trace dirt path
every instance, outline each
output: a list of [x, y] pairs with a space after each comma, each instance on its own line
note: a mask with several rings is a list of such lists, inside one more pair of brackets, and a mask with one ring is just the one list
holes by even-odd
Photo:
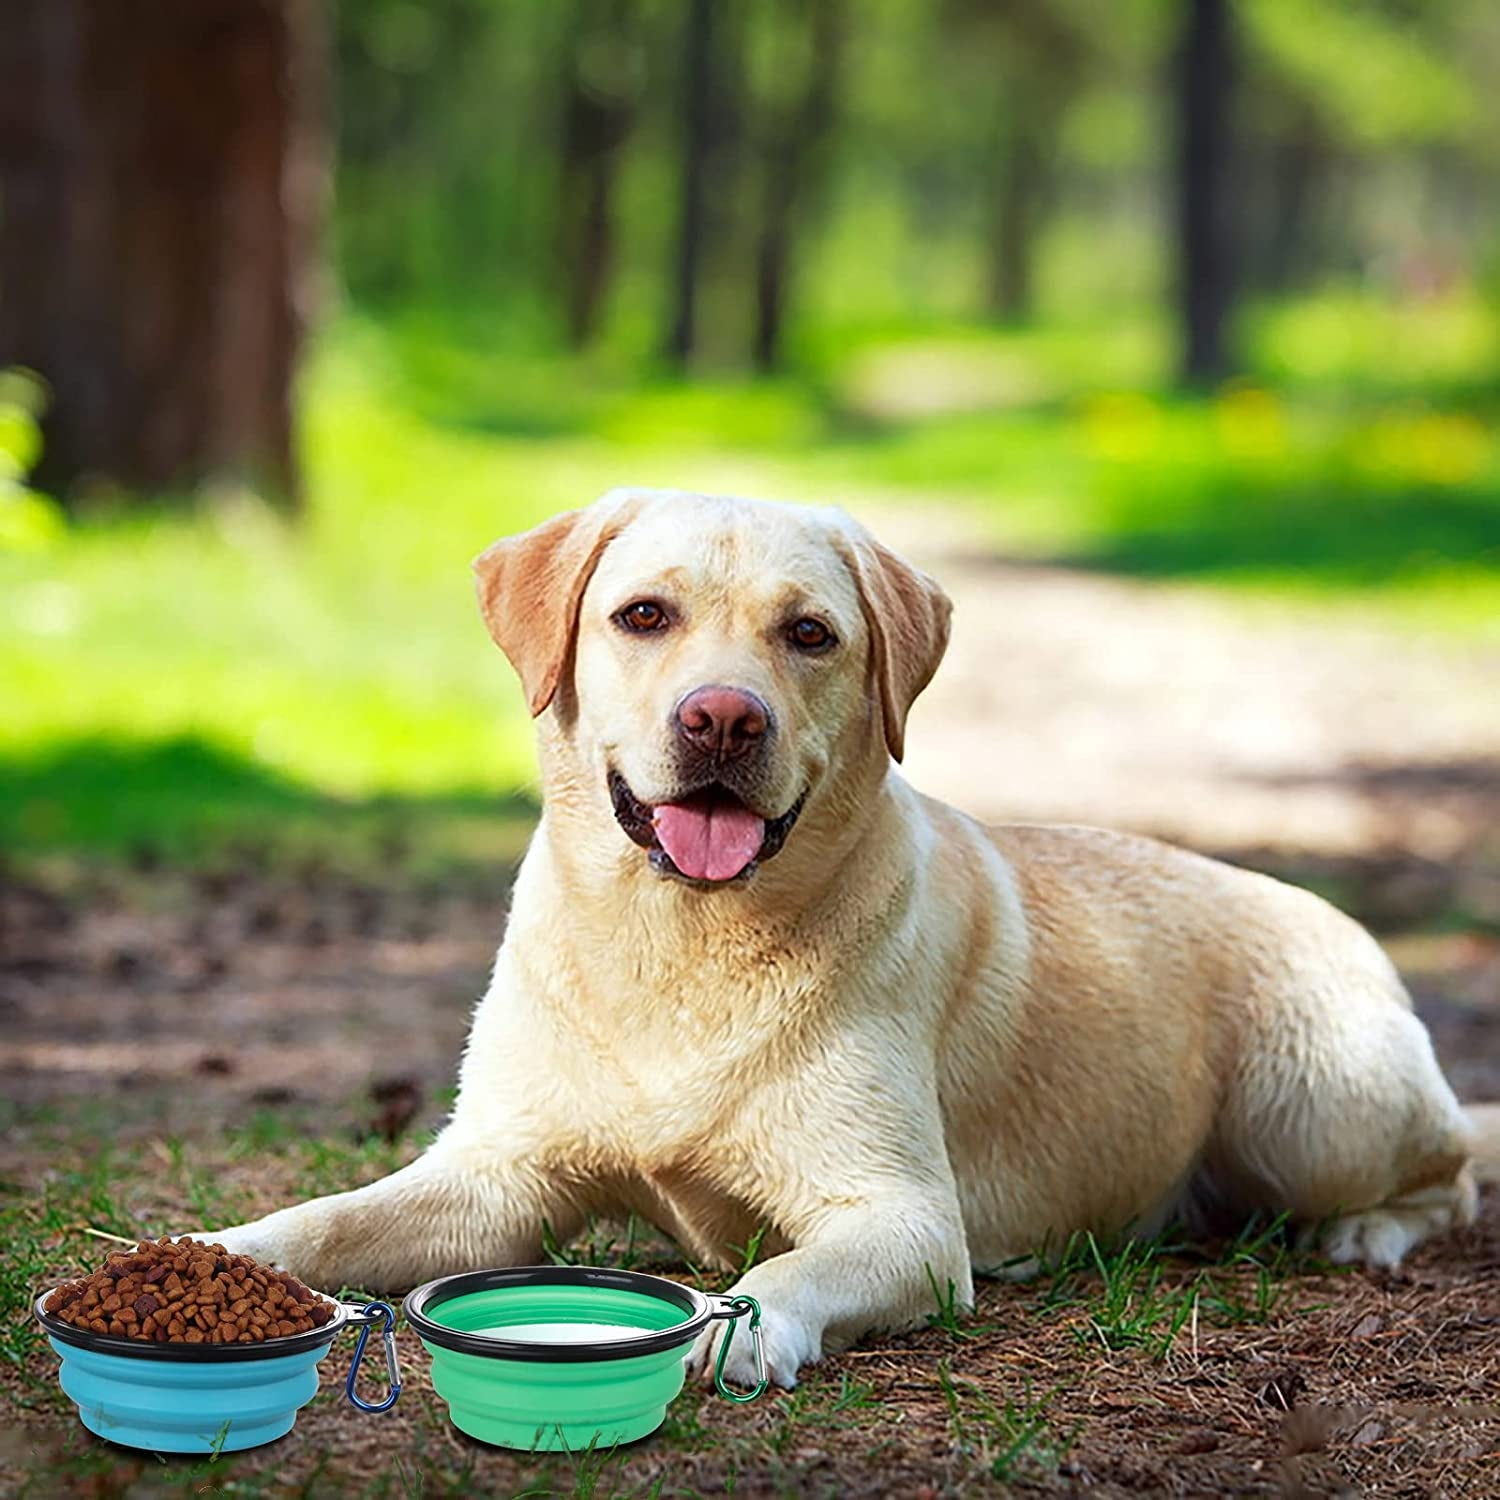
[[1475, 650], [1301, 607], [1245, 606], [1198, 589], [1001, 561], [986, 555], [961, 518], [945, 513], [877, 512], [870, 517], [882, 536], [929, 567], [955, 599], [954, 634], [947, 660], [912, 717], [906, 771], [916, 783], [986, 818], [1050, 819], [1101, 823], [1150, 831], [1208, 849], [1268, 848], [1340, 856], [1398, 849], [1432, 860], [1452, 860], [1495, 838], [1500, 818], [1500, 649]]

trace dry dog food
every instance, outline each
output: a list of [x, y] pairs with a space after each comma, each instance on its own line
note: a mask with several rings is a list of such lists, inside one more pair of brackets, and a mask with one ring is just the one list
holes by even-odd
[[46, 1312], [79, 1329], [145, 1341], [198, 1344], [249, 1343], [297, 1334], [325, 1325], [334, 1315], [336, 1307], [287, 1274], [261, 1266], [247, 1256], [228, 1253], [223, 1246], [183, 1237], [140, 1241], [134, 1250], [111, 1253], [103, 1269], [84, 1279], [67, 1282], [55, 1289], [43, 1303]]

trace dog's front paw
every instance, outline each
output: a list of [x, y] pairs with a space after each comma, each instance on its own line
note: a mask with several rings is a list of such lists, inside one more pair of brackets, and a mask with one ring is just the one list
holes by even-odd
[[[763, 1306], [761, 1328], [767, 1374], [774, 1385], [787, 1389], [795, 1388], [799, 1369], [818, 1360], [821, 1354], [820, 1334], [797, 1319]], [[745, 1392], [755, 1387], [759, 1378], [748, 1318], [734, 1319], [734, 1334], [723, 1372], [725, 1383]], [[711, 1384], [722, 1341], [728, 1336], [729, 1321], [716, 1321], [697, 1340], [688, 1361], [689, 1371]]]

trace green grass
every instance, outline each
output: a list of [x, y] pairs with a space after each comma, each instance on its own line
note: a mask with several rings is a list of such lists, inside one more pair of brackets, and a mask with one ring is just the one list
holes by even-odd
[[739, 1260], [738, 1276], [744, 1276], [759, 1262], [766, 1237], [771, 1227], [768, 1223], [760, 1223], [748, 1238], [744, 1246], [735, 1245], [729, 1246]]
[[0, 846], [24, 858], [53, 851], [199, 861], [246, 839], [331, 847], [348, 859], [380, 864], [387, 841], [416, 845], [430, 861], [488, 861], [517, 848], [536, 782], [530, 728], [518, 689], [477, 619], [466, 564], [489, 541], [625, 482], [846, 502], [876, 518], [884, 504], [964, 506], [999, 550], [1236, 590], [1248, 600], [1295, 595], [1433, 624], [1468, 637], [1500, 635], [1500, 319], [1474, 296], [1399, 308], [1339, 290], [1246, 315], [1252, 376], [1205, 401], [1168, 395], [1166, 325], [1139, 313], [1009, 335], [970, 327], [878, 326], [807, 340], [802, 376], [765, 383], [717, 378], [690, 386], [611, 365], [495, 349], [416, 317], [382, 329], [351, 319], [326, 333], [305, 381], [306, 519], [294, 530], [233, 496], [192, 517], [169, 505], [102, 513], [31, 550], [0, 554]]
[[1077, 1434], [1061, 1434], [1055, 1430], [1047, 1408], [1055, 1392], [1034, 1399], [1028, 1389], [1020, 1398], [1008, 1397], [998, 1400], [975, 1382], [955, 1377], [946, 1358], [938, 1363], [937, 1377], [947, 1410], [950, 1439], [959, 1451], [978, 1461], [995, 1480], [1007, 1481], [1020, 1476], [1029, 1465], [1052, 1471], [1063, 1461]]
[[[847, 1372], [841, 1373], [837, 1387], [823, 1387], [816, 1392], [816, 1399], [810, 1409], [802, 1413], [802, 1419], [813, 1425], [857, 1425], [863, 1417], [879, 1408], [874, 1383], [853, 1378]], [[807, 1390], [812, 1394], [813, 1388], [809, 1386]]]
[[1083, 1243], [1099, 1277], [1099, 1288], [1084, 1304], [1085, 1319], [1073, 1332], [1082, 1346], [1097, 1342], [1106, 1352], [1139, 1347], [1158, 1359], [1167, 1353], [1192, 1315], [1197, 1297], [1197, 1284], [1173, 1285], [1163, 1284], [1163, 1267], [1157, 1245], [1127, 1239], [1107, 1257], [1094, 1236], [1088, 1233]]
[[643, 1235], [651, 1236], [655, 1234], [633, 1213], [624, 1218], [623, 1224], [589, 1215], [583, 1228], [567, 1242], [560, 1241], [552, 1225], [544, 1219], [542, 1227], [542, 1249], [549, 1262], [561, 1266], [607, 1266], [627, 1271], [637, 1268], [644, 1258]]
[[65, 1273], [79, 1273], [99, 1258], [101, 1242], [82, 1232], [87, 1227], [129, 1237], [136, 1233], [134, 1214], [115, 1188], [116, 1161], [105, 1151], [78, 1168], [49, 1174], [38, 1191], [11, 1182], [0, 1183], [0, 1233], [7, 1248], [0, 1262], [0, 1358], [13, 1367], [24, 1388], [23, 1404], [55, 1401], [57, 1391], [51, 1382], [36, 1384], [28, 1364], [43, 1342], [31, 1314], [31, 1300], [41, 1288]]
[[[1056, 1254], [1039, 1253], [1043, 1271], [1035, 1310], [1042, 1314], [1067, 1317], [1081, 1354], [1135, 1350], [1153, 1362], [1167, 1358], [1188, 1326], [1227, 1328], [1268, 1325], [1289, 1311], [1289, 1296], [1299, 1277], [1332, 1274], [1339, 1270], [1294, 1239], [1283, 1216], [1267, 1222], [1252, 1219], [1236, 1237], [1216, 1249], [1210, 1266], [1194, 1265], [1188, 1247], [1166, 1239], [1119, 1235], [1101, 1238], [1088, 1231], [1071, 1235]], [[1314, 1310], [1314, 1304], [1298, 1303], [1300, 1314]]]
[[959, 1299], [957, 1286], [950, 1277], [941, 1286], [930, 1263], [924, 1268], [935, 1306], [935, 1311], [927, 1315], [926, 1323], [929, 1327], [944, 1333], [954, 1340], [961, 1340], [978, 1336], [993, 1330], [989, 1325], [979, 1326], [971, 1322], [972, 1309], [965, 1306]]
[[780, 1458], [787, 1459], [799, 1445], [818, 1441], [818, 1433], [872, 1429], [896, 1414], [877, 1395], [874, 1383], [857, 1379], [844, 1372], [837, 1381], [804, 1376], [790, 1393], [775, 1402], [776, 1422], [763, 1439], [768, 1450]]

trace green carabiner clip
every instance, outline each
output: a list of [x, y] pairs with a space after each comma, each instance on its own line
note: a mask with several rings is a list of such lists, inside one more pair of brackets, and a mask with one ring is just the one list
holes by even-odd
[[[714, 1375], [715, 1386], [720, 1394], [730, 1401], [739, 1404], [748, 1403], [763, 1394], [770, 1384], [766, 1365], [760, 1307], [754, 1297], [740, 1295], [726, 1300], [725, 1311], [716, 1315], [728, 1319], [728, 1327], [718, 1353]], [[748, 1312], [750, 1316], [749, 1329], [752, 1338], [757, 1379], [755, 1387], [746, 1394], [736, 1393], [725, 1384], [723, 1371], [739, 1318]]]

